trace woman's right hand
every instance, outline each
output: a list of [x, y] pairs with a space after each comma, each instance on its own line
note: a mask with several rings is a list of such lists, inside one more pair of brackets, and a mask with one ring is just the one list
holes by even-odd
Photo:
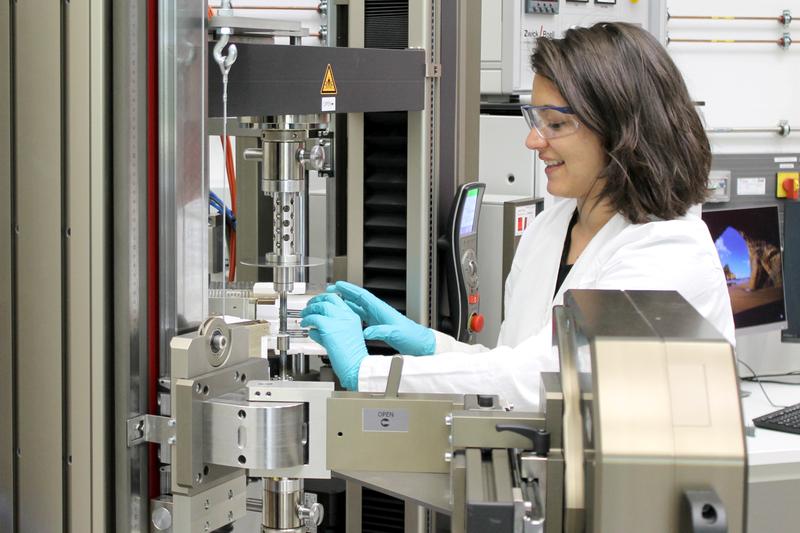
[[435, 351], [435, 336], [432, 330], [409, 319], [362, 287], [343, 281], [339, 281], [327, 288], [327, 292], [339, 294], [345, 302], [368, 326], [363, 333], [365, 340], [382, 340], [403, 355], [432, 355]]

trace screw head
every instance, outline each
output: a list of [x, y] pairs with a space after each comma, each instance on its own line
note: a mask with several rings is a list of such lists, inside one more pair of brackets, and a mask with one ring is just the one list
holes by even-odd
[[169, 530], [172, 526], [172, 517], [170, 511], [163, 507], [157, 507], [152, 511], [151, 520], [156, 531], [164, 531]]

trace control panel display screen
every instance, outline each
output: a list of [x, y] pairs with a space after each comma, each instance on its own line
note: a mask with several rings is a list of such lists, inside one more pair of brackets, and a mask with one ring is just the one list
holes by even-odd
[[467, 193], [461, 215], [461, 218], [459, 226], [459, 235], [462, 236], [468, 235], [474, 232], [475, 211], [476, 211], [479, 189], [470, 189]]

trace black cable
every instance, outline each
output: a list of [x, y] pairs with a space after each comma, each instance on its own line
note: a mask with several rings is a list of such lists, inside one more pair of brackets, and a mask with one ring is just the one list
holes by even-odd
[[755, 378], [762, 378], [785, 377], [792, 376], [800, 376], [800, 371], [790, 371], [790, 372], [770, 374], [760, 374], [752, 376], [748, 376], [747, 378], [742, 378], [745, 379], [751, 380]]
[[749, 377], [741, 378], [741, 381], [766, 383], [773, 384], [778, 384], [785, 385], [796, 386], [800, 385], [800, 381], [793, 382], [783, 381], [768, 379], [762, 379]]
[[752, 381], [758, 383], [761, 390], [770, 405], [779, 409], [785, 408], [789, 406], [783, 405], [778, 405], [773, 402], [769, 396], [764, 388], [760, 377], [748, 364], [737, 358], [737, 362], [743, 365], [750, 371], [752, 375], [747, 378], [742, 378], [740, 379]]

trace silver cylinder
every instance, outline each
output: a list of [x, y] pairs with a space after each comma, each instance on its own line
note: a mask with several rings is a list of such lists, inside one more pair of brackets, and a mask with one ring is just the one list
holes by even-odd
[[304, 143], [294, 142], [286, 142], [264, 141], [262, 149], [263, 151], [262, 190], [264, 186], [263, 182], [270, 181], [303, 180], [304, 174], [304, 169], [296, 157], [297, 151], [304, 147]]
[[273, 232], [274, 234], [273, 251], [278, 257], [290, 259], [296, 257], [296, 236], [303, 228], [296, 224], [295, 212], [300, 207], [301, 201], [295, 194], [287, 193], [276, 193], [273, 197]]
[[300, 479], [282, 478], [263, 478], [263, 487], [262, 533], [302, 533], [303, 525], [298, 512], [300, 506], [302, 491], [302, 483]]

